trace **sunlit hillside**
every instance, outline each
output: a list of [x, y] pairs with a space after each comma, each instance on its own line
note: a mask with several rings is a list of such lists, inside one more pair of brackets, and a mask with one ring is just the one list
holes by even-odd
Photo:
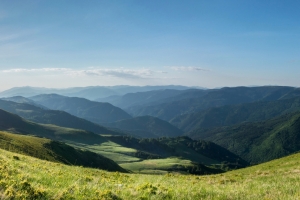
[[108, 172], [95, 169], [71, 166], [45, 161], [30, 157], [18, 154], [0, 150], [0, 197], [3, 199], [194, 199], [283, 199], [300, 199], [300, 188], [300, 153], [252, 167], [216, 175], [202, 176], [173, 174], [155, 175], [126, 174], [115, 172]]

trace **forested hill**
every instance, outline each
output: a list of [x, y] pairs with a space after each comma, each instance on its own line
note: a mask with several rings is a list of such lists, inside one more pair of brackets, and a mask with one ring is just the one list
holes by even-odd
[[300, 150], [300, 112], [295, 112], [297, 113], [288, 114], [272, 119], [261, 122], [250, 123], [244, 123], [236, 125], [207, 129], [197, 129], [186, 134], [194, 139], [202, 139], [212, 141], [238, 155], [247, 161], [255, 164], [264, 162], [291, 154]]

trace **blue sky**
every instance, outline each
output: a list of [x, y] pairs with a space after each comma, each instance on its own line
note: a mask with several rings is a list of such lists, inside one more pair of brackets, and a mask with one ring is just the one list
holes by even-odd
[[4, 90], [12, 87], [25, 85], [56, 88], [77, 86], [100, 85], [162, 85], [171, 84], [208, 87], [266, 85], [284, 85], [299, 86], [300, 68], [300, 2], [287, 0], [258, 1], [254, 0], [213, 0], [209, 1], [195, 0], [178, 1], [174, 0], [93, 0], [89, 1], [69, 0], [18, 0], [0, 0], [0, 90]]

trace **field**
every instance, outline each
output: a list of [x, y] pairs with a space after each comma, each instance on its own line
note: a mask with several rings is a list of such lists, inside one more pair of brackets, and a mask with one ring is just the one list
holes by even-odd
[[[68, 143], [75, 147], [91, 151], [97, 153], [106, 157], [114, 161], [118, 164], [123, 168], [130, 171], [135, 173], [152, 174], [165, 174], [171, 171], [179, 172], [184, 174], [189, 173], [195, 173], [196, 168], [204, 168], [201, 173], [219, 173], [220, 170], [214, 170], [201, 165], [201, 167], [191, 161], [184, 158], [177, 157], [156, 159], [148, 159], [144, 160], [138, 157], [134, 154], [138, 151], [132, 148], [128, 148], [111, 141], [107, 141], [100, 144], [94, 145], [90, 145], [74, 143]], [[199, 155], [194, 155], [192, 151], [186, 148], [187, 155], [189, 153], [188, 158], [196, 157], [204, 161], [211, 160]], [[205, 172], [203, 171], [205, 168]]]
[[[125, 163], [120, 165], [122, 168], [131, 170], [132, 171], [138, 173], [142, 173], [163, 174], [167, 173], [167, 171], [171, 169], [175, 169], [179, 167], [189, 167], [189, 166], [193, 167], [193, 165], [190, 160], [185, 160], [178, 158], [167, 158], [163, 159], [153, 159], [145, 160], [138, 162]], [[181, 173], [184, 171], [178, 169]]]
[[78, 143], [73, 145], [75, 146], [95, 152], [100, 154], [115, 161], [115, 162], [119, 164], [121, 163], [128, 162], [139, 161], [140, 159], [135, 157], [134, 154], [136, 151], [136, 150], [131, 148], [127, 148], [115, 143], [110, 141], [107, 141], [100, 144], [94, 145], [85, 145], [83, 144], [79, 146]]
[[0, 198], [3, 199], [75, 199], [300, 199], [300, 153], [252, 167], [233, 171], [222, 174], [205, 176], [185, 175], [170, 173], [163, 175], [126, 174], [72, 166], [49, 162], [18, 154], [0, 150]]

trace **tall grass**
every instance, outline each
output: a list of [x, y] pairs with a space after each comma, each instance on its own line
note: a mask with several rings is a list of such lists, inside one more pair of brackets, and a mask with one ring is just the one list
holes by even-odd
[[18, 154], [0, 150], [0, 198], [5, 199], [300, 199], [300, 154], [296, 154], [285, 158], [248, 168], [229, 172], [223, 174], [207, 176], [183, 175], [176, 174], [154, 175], [126, 174], [72, 166], [49, 162]]

